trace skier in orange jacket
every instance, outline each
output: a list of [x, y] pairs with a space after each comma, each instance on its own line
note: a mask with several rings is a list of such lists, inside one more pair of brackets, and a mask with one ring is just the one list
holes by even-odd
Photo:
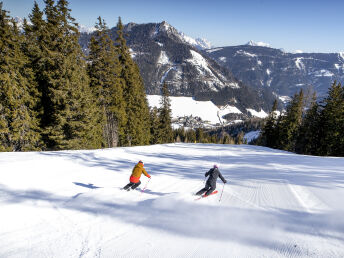
[[141, 159], [135, 166], [132, 171], [132, 173], [129, 180], [131, 181], [122, 189], [128, 190], [137, 188], [141, 183], [140, 178], [142, 174], [143, 173], [146, 177], [151, 178], [151, 177], [146, 171], [144, 168], [144, 164]]

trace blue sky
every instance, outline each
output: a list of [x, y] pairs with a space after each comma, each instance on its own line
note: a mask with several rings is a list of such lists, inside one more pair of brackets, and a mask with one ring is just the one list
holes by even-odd
[[[93, 26], [98, 16], [102, 16], [110, 27], [115, 26], [119, 15], [124, 23], [132, 22], [139, 23], [160, 22], [164, 20], [180, 31], [194, 38], [200, 37], [208, 40], [215, 46], [224, 46], [244, 44], [250, 40], [265, 42], [276, 48], [282, 48], [288, 51], [302, 50], [306, 52], [344, 52], [344, 0], [248, 0], [196, 0], [158, 0], [69, 0], [72, 16], [81, 24], [88, 26]], [[33, 0], [3, 0], [3, 8], [9, 11], [11, 16], [27, 17], [33, 7]], [[40, 7], [44, 8], [43, 0], [38, 0]]]

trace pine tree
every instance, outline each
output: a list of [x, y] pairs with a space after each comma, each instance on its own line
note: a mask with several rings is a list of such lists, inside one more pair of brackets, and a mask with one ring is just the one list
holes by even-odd
[[185, 142], [192, 143], [196, 143], [196, 134], [194, 130], [192, 129], [188, 129], [190, 130], [187, 130], [186, 134], [186, 138]]
[[[30, 25], [28, 24], [26, 19], [24, 19], [24, 33], [25, 37], [24, 52], [29, 60], [29, 64], [34, 74], [35, 82], [37, 86], [38, 92], [42, 93], [42, 85], [43, 85], [42, 78], [42, 71], [46, 68], [44, 68], [42, 60], [44, 58], [43, 53], [43, 45], [46, 26], [45, 22], [43, 19], [43, 13], [40, 9], [36, 1], [35, 0], [33, 9], [31, 14], [29, 14], [30, 21]], [[38, 113], [39, 117], [39, 121], [41, 122], [43, 113], [42, 100], [42, 94], [40, 96], [36, 104], [37, 104], [36, 109]], [[41, 123], [39, 127], [42, 127]]]
[[298, 153], [306, 154], [311, 155], [317, 155], [318, 153], [319, 132], [320, 114], [319, 110], [319, 106], [316, 100], [316, 94], [314, 93], [310, 107], [307, 111], [300, 127], [296, 143], [295, 150]]
[[279, 121], [277, 125], [278, 139], [277, 148], [290, 151], [295, 151], [295, 147], [298, 131], [302, 121], [303, 107], [303, 91], [301, 90], [298, 95], [296, 93], [287, 107], [286, 113]]
[[186, 137], [185, 136], [185, 131], [184, 127], [180, 127], [178, 128], [173, 130], [174, 137], [173, 137], [176, 142], [185, 142]]
[[171, 125], [171, 115], [171, 106], [169, 96], [168, 88], [166, 83], [164, 83], [162, 89], [162, 94], [160, 104], [159, 114], [159, 118], [160, 122], [159, 121], [160, 137], [162, 142], [165, 143], [169, 143], [173, 141], [173, 131]]
[[[34, 30], [36, 33], [36, 43], [42, 52], [36, 66], [37, 70], [36, 72], [42, 97], [41, 101], [42, 105], [41, 125], [43, 129], [43, 138], [48, 149], [67, 149], [96, 148], [100, 148], [99, 130], [94, 113], [96, 109], [89, 86], [89, 82], [86, 70], [86, 64], [78, 41], [79, 33], [76, 24], [70, 14], [71, 9], [68, 9], [68, 2], [64, 0], [59, 0], [55, 6], [54, 0], [45, 0], [46, 6], [44, 10], [46, 21], [40, 30]], [[35, 15], [34, 11], [31, 17], [40, 17]]]
[[320, 124], [319, 129], [321, 129], [320, 136], [319, 135], [320, 141], [319, 151], [321, 155], [344, 156], [344, 133], [343, 135], [344, 127], [344, 90], [340, 83], [335, 82], [334, 82], [329, 90], [328, 97], [323, 101], [322, 105], [322, 109], [320, 117]]
[[205, 139], [205, 137], [204, 132], [202, 128], [196, 128], [195, 132], [196, 136], [196, 141], [199, 143], [203, 143]]
[[260, 144], [271, 148], [276, 148], [277, 134], [277, 112], [276, 114], [277, 108], [277, 100], [275, 100], [273, 104], [273, 106], [265, 125], [263, 128], [262, 133], [260, 139]]
[[32, 71], [29, 66], [29, 59], [24, 55], [23, 48], [25, 39], [19, 32], [16, 23], [7, 15], [7, 11], [2, 9], [2, 2], [0, 2], [0, 94], [0, 151], [19, 151], [36, 150], [40, 149], [40, 137], [37, 117], [37, 113], [35, 110], [38, 94]]
[[236, 139], [236, 144], [243, 144], [244, 142], [244, 132], [242, 131], [240, 131], [237, 136]]
[[121, 68], [121, 74], [120, 78], [124, 81], [124, 95], [125, 99], [127, 120], [124, 131], [124, 137], [121, 142], [128, 146], [135, 145], [141, 145], [148, 144], [150, 139], [150, 131], [149, 110], [143, 83], [137, 64], [132, 60], [124, 36], [123, 27], [120, 17], [117, 26], [117, 37], [116, 41], [117, 51]]
[[95, 34], [91, 39], [89, 48], [90, 48], [88, 71], [92, 87], [98, 107], [100, 111], [98, 115], [98, 122], [101, 126], [103, 131], [103, 137], [107, 147], [115, 147], [120, 144], [119, 140], [124, 138], [124, 127], [126, 123], [125, 105], [123, 93], [124, 81], [120, 78], [121, 72], [121, 68], [115, 48], [114, 43], [110, 38], [108, 29], [105, 22], [99, 16]]
[[161, 137], [160, 134], [160, 125], [159, 112], [157, 108], [155, 107], [153, 107], [150, 111], [151, 130], [150, 131], [151, 136], [150, 140], [150, 144], [158, 144], [162, 143]]

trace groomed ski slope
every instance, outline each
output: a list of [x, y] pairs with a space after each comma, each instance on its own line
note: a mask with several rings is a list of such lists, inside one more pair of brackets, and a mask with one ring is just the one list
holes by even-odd
[[[344, 257], [344, 219], [343, 205], [344, 195], [344, 158], [329, 158], [298, 155], [256, 146], [238, 145], [169, 144], [161, 145], [88, 151], [35, 152], [27, 153], [0, 153], [0, 257], [160, 257]], [[220, 170], [229, 183], [225, 186], [221, 203], [219, 199], [223, 185], [219, 178], [217, 188], [218, 194], [196, 201], [193, 194], [204, 186], [204, 173], [215, 163], [219, 165]], [[145, 192], [138, 190], [127, 192], [120, 189], [127, 183], [132, 168], [140, 158], [145, 162], [145, 168], [153, 176]], [[148, 180], [142, 176], [141, 190]]]

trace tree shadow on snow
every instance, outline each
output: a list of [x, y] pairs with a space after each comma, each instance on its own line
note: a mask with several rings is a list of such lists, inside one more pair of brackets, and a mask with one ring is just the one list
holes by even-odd
[[100, 151], [69, 151], [41, 152], [41, 155], [60, 156], [71, 160], [87, 167], [100, 167], [112, 171], [125, 171], [129, 175], [133, 167], [139, 159], [149, 160], [145, 164], [146, 171], [153, 175], [166, 175], [176, 177], [183, 179], [203, 180], [205, 172], [209, 170], [213, 164], [219, 164], [221, 173], [228, 179], [230, 184], [239, 185], [248, 180], [258, 180], [276, 183], [276, 182], [283, 183], [287, 181], [292, 184], [321, 188], [332, 187], [332, 183], [339, 185], [344, 184], [344, 159], [331, 157], [318, 157], [303, 155], [299, 155], [284, 151], [274, 150], [264, 147], [241, 145], [192, 144], [168, 144], [164, 145], [154, 145], [154, 149], [149, 146], [141, 146], [126, 148], [118, 148], [122, 153], [121, 158], [114, 157], [114, 159], [102, 156], [102, 153], [114, 153], [116, 156], [116, 149], [106, 149], [104, 152]]
[[222, 206], [209, 206], [205, 204], [200, 205], [196, 202], [188, 202], [174, 198], [173, 194], [154, 199], [148, 199], [140, 201], [135, 205], [119, 203], [112, 201], [104, 201], [91, 196], [85, 196], [81, 201], [76, 198], [60, 196], [48, 192], [29, 190], [25, 191], [9, 189], [0, 184], [0, 192], [3, 197], [2, 201], [9, 203], [18, 203], [34, 201], [45, 201], [56, 207], [99, 216], [106, 216], [127, 223], [164, 231], [170, 234], [175, 234], [193, 238], [200, 238], [225, 242], [229, 241], [251, 246], [251, 245], [276, 251], [283, 252], [287, 249], [296, 255], [304, 255], [303, 251], [297, 248], [297, 239], [284, 242], [286, 232], [302, 236], [306, 235], [316, 237], [344, 241], [344, 223], [342, 219], [343, 212], [324, 213], [314, 214], [281, 209], [261, 211], [250, 209], [241, 209]]

